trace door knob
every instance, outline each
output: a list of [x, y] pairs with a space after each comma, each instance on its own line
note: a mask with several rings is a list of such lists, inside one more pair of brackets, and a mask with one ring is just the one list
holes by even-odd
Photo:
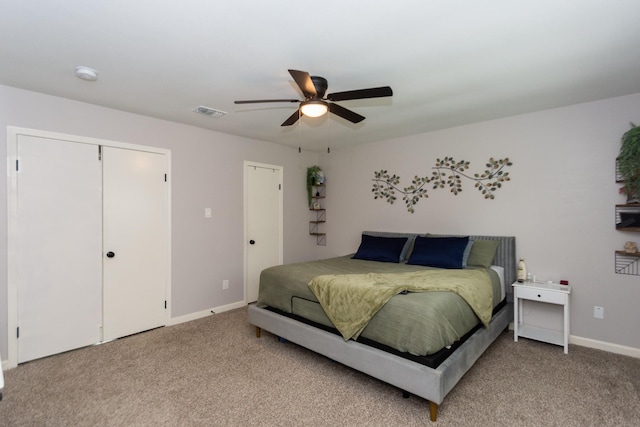
[[107, 252], [106, 256], [109, 258], [113, 258], [115, 255], [115, 253], [111, 251]]
[[256, 244], [255, 243], [255, 240], [251, 240], [248, 242], [252, 245]]

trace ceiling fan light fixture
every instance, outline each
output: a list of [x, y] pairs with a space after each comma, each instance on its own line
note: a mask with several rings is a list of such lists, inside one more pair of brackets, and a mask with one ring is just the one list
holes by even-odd
[[311, 100], [309, 101], [305, 101], [301, 103], [300, 110], [303, 115], [310, 117], [320, 117], [328, 112], [328, 106], [326, 102], [319, 100]]

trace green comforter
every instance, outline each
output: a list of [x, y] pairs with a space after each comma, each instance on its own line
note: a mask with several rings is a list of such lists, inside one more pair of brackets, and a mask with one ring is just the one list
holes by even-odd
[[[457, 341], [479, 323], [478, 316], [462, 297], [453, 292], [431, 291], [394, 295], [371, 319], [360, 335], [359, 339], [368, 339], [404, 352], [419, 356], [432, 354]], [[435, 270], [428, 267], [412, 265], [350, 259], [351, 255], [333, 258], [276, 266], [265, 269], [261, 274], [259, 295], [257, 304], [262, 307], [270, 307], [302, 317], [327, 327], [334, 326], [308, 285], [311, 280], [318, 276], [332, 274], [377, 274], [404, 273]], [[493, 286], [493, 306], [497, 305], [501, 298], [501, 286], [497, 275], [493, 270], [473, 269], [489, 272]]]
[[450, 291], [459, 295], [467, 302], [486, 327], [491, 319], [493, 304], [493, 292], [491, 280], [487, 272], [478, 270], [428, 270], [415, 272], [391, 274], [373, 274], [319, 275], [309, 282], [309, 286], [334, 326], [338, 329], [345, 339], [357, 339], [372, 318], [388, 301], [391, 297], [402, 292]]

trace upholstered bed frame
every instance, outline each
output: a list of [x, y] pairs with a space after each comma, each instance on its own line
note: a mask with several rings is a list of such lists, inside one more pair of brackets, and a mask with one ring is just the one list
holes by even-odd
[[[257, 327], [256, 333], [259, 338], [261, 328], [269, 332], [399, 388], [405, 392], [419, 396], [429, 401], [430, 419], [436, 422], [438, 407], [447, 395], [490, 345], [508, 326], [512, 318], [512, 304], [511, 285], [516, 277], [515, 236], [469, 236], [473, 239], [496, 240], [500, 241], [493, 264], [504, 267], [505, 286], [507, 293], [507, 303], [493, 317], [488, 327], [479, 329], [442, 363], [436, 368], [430, 368], [418, 363], [352, 340], [346, 341], [339, 335], [318, 328], [251, 304], [248, 309], [249, 322]], [[387, 235], [396, 237], [404, 233], [388, 233]], [[386, 235], [378, 231], [377, 235]]]

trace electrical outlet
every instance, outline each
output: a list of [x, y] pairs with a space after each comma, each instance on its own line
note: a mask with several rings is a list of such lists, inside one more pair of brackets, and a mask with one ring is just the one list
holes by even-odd
[[223, 290], [225, 290], [229, 288], [229, 280], [225, 279], [224, 281], [223, 279], [222, 286]]
[[604, 307], [598, 306], [594, 306], [594, 318], [599, 319], [604, 319]]

